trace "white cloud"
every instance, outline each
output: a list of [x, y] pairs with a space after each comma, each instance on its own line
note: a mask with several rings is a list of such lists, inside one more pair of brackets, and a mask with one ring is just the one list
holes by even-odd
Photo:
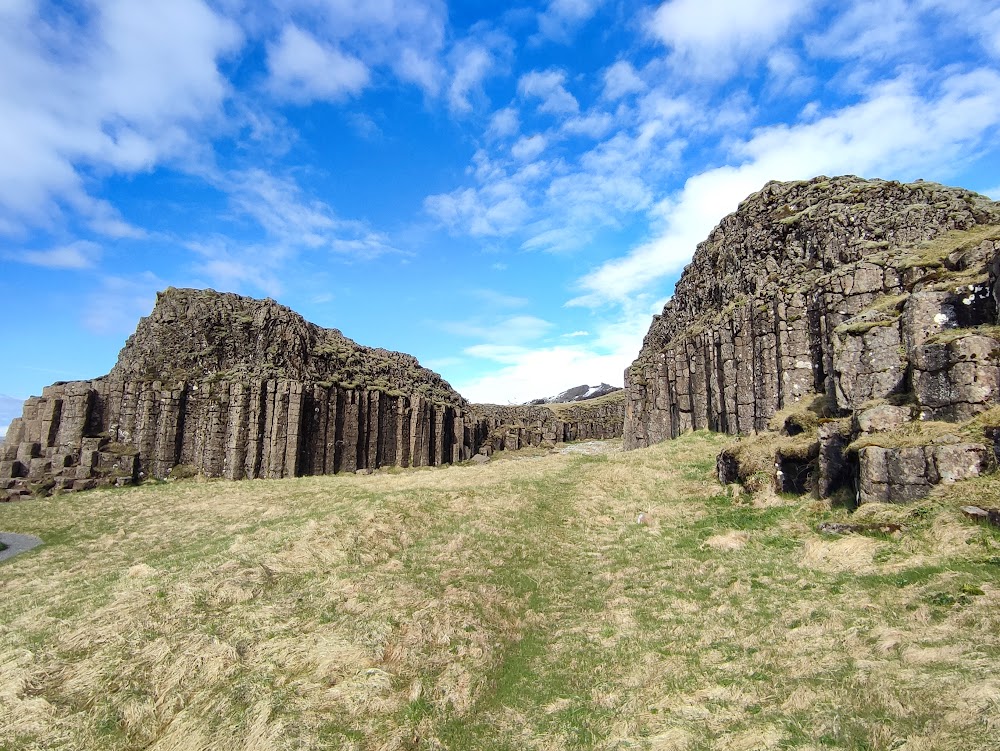
[[449, 103], [453, 111], [460, 112], [467, 112], [473, 108], [469, 100], [470, 92], [481, 88], [482, 82], [494, 64], [493, 58], [488, 49], [477, 45], [457, 49], [454, 54], [454, 74], [448, 92]]
[[515, 178], [502, 173], [485, 179], [482, 187], [460, 189], [447, 194], [432, 195], [426, 198], [424, 204], [426, 211], [446, 226], [456, 231], [466, 232], [474, 236], [505, 236], [524, 226], [532, 212], [525, 198], [525, 188]]
[[55, 269], [69, 269], [76, 270], [92, 268], [100, 258], [102, 248], [98, 244], [86, 241], [78, 241], [67, 245], [43, 251], [23, 251], [19, 253], [6, 254], [8, 258], [32, 265]]
[[480, 339], [488, 344], [478, 346], [499, 347], [504, 348], [518, 346], [539, 339], [552, 329], [553, 325], [549, 322], [534, 316], [526, 315], [519, 315], [493, 320], [474, 319], [439, 323], [439, 327], [452, 335]]
[[788, 49], [777, 49], [767, 56], [766, 62], [769, 78], [767, 85], [768, 92], [771, 97], [782, 96], [782, 97], [806, 95], [815, 84], [810, 76], [805, 73], [803, 63], [795, 53]]
[[545, 37], [554, 41], [568, 43], [573, 32], [591, 18], [602, 4], [604, 0], [550, 0], [546, 9], [538, 17], [539, 33]]
[[186, 246], [198, 256], [191, 269], [198, 277], [196, 286], [201, 286], [207, 281], [212, 288], [234, 291], [258, 290], [271, 297], [278, 297], [284, 290], [275, 272], [276, 262], [288, 255], [286, 250], [262, 246], [248, 246], [238, 245], [223, 237], [214, 237], [203, 240], [189, 242]]
[[441, 87], [444, 75], [440, 64], [436, 58], [411, 47], [406, 47], [401, 50], [397, 61], [393, 67], [400, 79], [415, 84], [431, 95], [436, 95]]
[[733, 147], [733, 154], [739, 166], [723, 166], [691, 177], [676, 196], [656, 207], [663, 220], [663, 231], [625, 256], [606, 263], [578, 281], [584, 293], [570, 304], [594, 306], [613, 301], [624, 301], [655, 284], [687, 263], [697, 245], [724, 215], [734, 210], [740, 201], [772, 179], [804, 179], [820, 174], [859, 174], [917, 178], [923, 170], [945, 171], [961, 154], [973, 152], [980, 140], [992, 134], [1000, 124], [1000, 74], [988, 69], [953, 75], [942, 82], [935, 97], [921, 97], [904, 78], [882, 86], [868, 100], [807, 124], [776, 126], [760, 130], [750, 139]]
[[617, 386], [623, 385], [624, 371], [638, 355], [644, 334], [648, 331], [652, 315], [662, 310], [665, 300], [642, 297], [627, 301], [609, 320], [593, 317], [591, 331], [575, 330], [558, 335], [558, 344], [547, 339], [535, 344], [528, 342], [489, 342], [468, 347], [463, 352], [467, 357], [484, 361], [477, 375], [449, 379], [459, 392], [472, 401], [487, 403], [520, 403], [553, 394], [583, 383], [596, 384], [604, 382]]
[[595, 111], [585, 115], [568, 119], [562, 124], [561, 129], [564, 133], [589, 137], [595, 139], [601, 138], [610, 132], [615, 127], [615, 118], [607, 112]]
[[50, 226], [70, 212], [82, 217], [96, 231], [114, 236], [138, 235], [108, 203], [91, 196], [80, 170], [91, 168], [126, 174], [147, 170], [167, 160], [199, 160], [199, 129], [216, 118], [230, 88], [218, 68], [218, 60], [238, 48], [243, 38], [234, 24], [218, 15], [199, 0], [152, 0], [140, 4], [124, 0], [108, 0], [98, 5], [87, 5], [71, 12], [48, 6], [44, 13], [32, 3], [0, 4], [0, 59], [7, 61], [0, 82], [0, 188], [0, 232], [16, 233], [28, 226]]
[[1000, 185], [995, 186], [995, 187], [979, 191], [980, 193], [989, 197], [995, 200], [1000, 201]]
[[616, 100], [633, 93], [637, 93], [646, 90], [646, 85], [629, 61], [621, 60], [608, 67], [603, 73], [604, 85], [602, 97], [611, 100]]
[[348, 121], [359, 136], [368, 141], [375, 141], [381, 139], [384, 135], [382, 130], [373, 118], [366, 113], [362, 112], [356, 112], [347, 116]]
[[497, 111], [492, 115], [487, 132], [490, 135], [502, 138], [511, 136], [517, 133], [520, 128], [520, 124], [519, 115], [517, 109], [513, 107], [508, 107]]
[[728, 77], [742, 65], [756, 62], [770, 46], [784, 35], [794, 22], [811, 10], [812, 0], [742, 0], [736, 3], [729, 0], [671, 0], [662, 4], [650, 17], [647, 29], [652, 36], [670, 48], [675, 70], [697, 78], [720, 79]]
[[411, 255], [406, 252], [396, 248], [387, 234], [369, 229], [363, 222], [340, 222], [340, 231], [349, 230], [350, 236], [345, 237], [341, 236], [329, 238], [329, 246], [332, 251], [355, 260], [371, 260], [384, 255]]
[[417, 85], [431, 97], [439, 94], [447, 74], [439, 58], [444, 45], [447, 20], [447, 6], [442, 0], [277, 0], [277, 4], [301, 27], [308, 28], [324, 48], [336, 49], [361, 61], [367, 68], [388, 67], [400, 80]]
[[[627, 114], [626, 118], [637, 122], [633, 128], [623, 128], [587, 151], [575, 152], [575, 161], [565, 158], [575, 150], [563, 146], [559, 135], [577, 134], [595, 137], [618, 126], [615, 116], [599, 111], [565, 119], [559, 128], [519, 139], [506, 154], [502, 144], [494, 144], [495, 157], [484, 149], [476, 153], [468, 173], [475, 181], [475, 187], [460, 188], [450, 193], [427, 197], [425, 210], [452, 230], [476, 236], [521, 236], [521, 248], [531, 250], [564, 251], [586, 246], [600, 227], [619, 228], [633, 212], [645, 210], [652, 202], [654, 181], [674, 168], [684, 141], [674, 137], [699, 111], [684, 100], [651, 95], [644, 98], [642, 107]], [[724, 106], [713, 113], [716, 119], [724, 119], [726, 112]]]
[[339, 217], [329, 205], [306, 194], [294, 179], [272, 174], [259, 167], [243, 171], [234, 171], [214, 178], [214, 185], [228, 195], [233, 221], [240, 222], [250, 219], [262, 230], [264, 237], [257, 242], [237, 241], [220, 233], [181, 240], [182, 244], [195, 254], [194, 272], [208, 280], [212, 285], [226, 289], [243, 290], [254, 289], [275, 297], [284, 290], [283, 282], [297, 258], [307, 253], [327, 253], [347, 261], [369, 260], [386, 254], [407, 255], [395, 246], [388, 235], [373, 228], [366, 222]]
[[362, 61], [333, 47], [321, 44], [312, 35], [290, 24], [285, 26], [277, 42], [268, 46], [269, 88], [278, 96], [290, 101], [305, 103], [319, 99], [338, 100], [358, 93], [366, 87], [370, 80], [370, 72]]
[[448, 55], [449, 65], [452, 77], [448, 89], [448, 103], [452, 112], [461, 113], [470, 112], [473, 108], [473, 100], [486, 103], [487, 99], [484, 90], [484, 82], [486, 78], [506, 71], [513, 53], [514, 43], [507, 35], [477, 24], [468, 37], [457, 42]]
[[511, 146], [511, 152], [515, 159], [525, 162], [529, 162], [535, 160], [545, 149], [547, 145], [547, 140], [545, 136], [541, 134], [534, 134], [536, 135], [522, 137]]
[[[481, 403], [522, 403], [559, 392], [582, 383], [605, 383], [622, 386], [624, 370], [639, 352], [631, 347], [622, 351], [605, 353], [583, 346], [562, 345], [539, 348], [512, 346], [476, 345], [463, 351], [470, 357], [488, 361], [492, 364], [486, 374], [453, 381], [457, 390], [470, 401]], [[643, 324], [648, 328], [648, 317]]]
[[521, 95], [528, 98], [536, 98], [542, 100], [537, 109], [541, 112], [556, 115], [572, 114], [578, 112], [579, 108], [578, 101], [565, 89], [566, 73], [555, 69], [545, 71], [533, 71], [521, 77], [518, 83], [518, 89]]

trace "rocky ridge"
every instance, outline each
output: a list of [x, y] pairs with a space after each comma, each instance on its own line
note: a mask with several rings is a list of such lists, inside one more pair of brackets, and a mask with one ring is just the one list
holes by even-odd
[[852, 494], [858, 501], [903, 501], [925, 494], [931, 485], [977, 474], [991, 465], [1000, 415], [1000, 204], [970, 191], [924, 182], [905, 184], [847, 176], [768, 185], [748, 198], [700, 244], [661, 315], [655, 317], [639, 356], [626, 373], [625, 447], [636, 449], [701, 427], [734, 434], [761, 434], [753, 449], [739, 444], [720, 457], [720, 478], [752, 485], [772, 482], [778, 490]]
[[170, 289], [159, 294], [153, 312], [139, 323], [109, 374], [93, 380], [54, 384], [25, 402], [22, 416], [11, 423], [0, 457], [0, 501], [23, 495], [196, 474], [233, 479], [372, 471], [386, 466], [434, 466], [469, 460], [476, 454], [588, 438], [620, 437], [624, 401], [563, 416], [546, 407], [501, 407], [469, 404], [456, 390], [410, 355], [359, 345], [336, 330], [317, 327], [280, 304], [212, 291]]

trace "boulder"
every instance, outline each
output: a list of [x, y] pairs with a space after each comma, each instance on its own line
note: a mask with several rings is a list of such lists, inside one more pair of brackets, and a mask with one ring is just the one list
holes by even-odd
[[955, 443], [951, 444], [905, 447], [866, 446], [858, 450], [859, 470], [859, 503], [878, 502], [896, 503], [913, 501], [926, 496], [934, 485], [978, 476], [988, 465], [988, 448], [981, 444]]

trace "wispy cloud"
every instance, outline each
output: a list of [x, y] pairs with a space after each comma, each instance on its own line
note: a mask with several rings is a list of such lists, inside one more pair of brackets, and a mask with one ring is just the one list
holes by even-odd
[[283, 30], [279, 38], [268, 46], [269, 87], [277, 96], [294, 102], [305, 103], [317, 99], [336, 100], [357, 94], [369, 84], [371, 77], [368, 67], [359, 59], [332, 46], [320, 43], [310, 34], [289, 23]]
[[102, 250], [101, 246], [95, 243], [87, 241], [78, 241], [67, 245], [47, 250], [33, 250], [5, 254], [11, 260], [52, 269], [62, 269], [77, 270], [93, 268], [100, 258]]
[[451, 79], [447, 89], [448, 104], [453, 113], [467, 113], [473, 110], [473, 100], [488, 104], [484, 89], [484, 83], [487, 78], [505, 71], [508, 67], [513, 53], [514, 43], [506, 34], [489, 28], [477, 27], [468, 37], [458, 40], [454, 45], [448, 55], [448, 60]]
[[535, 160], [545, 149], [547, 145], [547, 140], [545, 136], [541, 134], [534, 134], [536, 135], [521, 137], [511, 148], [511, 153], [515, 159], [524, 162], [530, 162]]
[[107, 2], [71, 11], [48, 5], [44, 13], [34, 2], [5, 3], [0, 8], [0, 46], [8, 63], [0, 93], [0, 110], [6, 114], [0, 123], [0, 232], [19, 233], [30, 227], [50, 228], [68, 214], [80, 217], [99, 233], [117, 237], [137, 234], [108, 202], [91, 194], [82, 170], [94, 167], [113, 173], [131, 174], [198, 151], [199, 130], [218, 116], [230, 88], [218, 68], [219, 60], [242, 45], [240, 29], [199, 0], [151, 0], [145, 3]]
[[[399, 80], [419, 87], [431, 97], [440, 94], [448, 74], [440, 56], [445, 46], [447, 8], [443, 0], [396, 0], [392, 2], [329, 2], [325, 0], [284, 0], [278, 5], [298, 28], [308, 28], [310, 37], [324, 53], [334, 53], [334, 61], [340, 57], [357, 61], [368, 70], [388, 70]], [[348, 81], [355, 82], [359, 69], [356, 63], [350, 62], [345, 70], [315, 71], [314, 78], [327, 74], [338, 80], [348, 73]], [[307, 71], [295, 71], [304, 78], [312, 78]], [[324, 86], [318, 80], [313, 86]]]
[[605, 0], [549, 0], [546, 9], [538, 15], [538, 26], [540, 35], [550, 40], [562, 43], [569, 43], [575, 31], [593, 16]]
[[602, 96], [607, 99], [616, 100], [628, 95], [644, 91], [647, 86], [631, 63], [626, 60], [619, 60], [604, 71], [603, 76], [603, 91]]
[[559, 70], [552, 69], [544, 71], [533, 71], [521, 77], [518, 83], [518, 90], [524, 98], [541, 100], [537, 107], [540, 112], [555, 115], [562, 115], [576, 113], [579, 109], [579, 104], [575, 97], [565, 88], [566, 78], [566, 72]]
[[480, 302], [480, 303], [493, 308], [516, 308], [523, 307], [529, 304], [529, 299], [525, 297], [506, 294], [495, 290], [482, 288], [468, 290], [468, 294]]
[[495, 111], [491, 117], [487, 133], [492, 136], [503, 138], [515, 135], [520, 130], [520, 121], [517, 109], [513, 107], [509, 107]]
[[487, 344], [477, 346], [497, 346], [504, 347], [515, 346], [537, 340], [553, 329], [553, 324], [537, 317], [527, 314], [487, 320], [481, 317], [460, 321], [448, 321], [439, 323], [438, 327], [450, 334], [461, 337], [479, 339]]

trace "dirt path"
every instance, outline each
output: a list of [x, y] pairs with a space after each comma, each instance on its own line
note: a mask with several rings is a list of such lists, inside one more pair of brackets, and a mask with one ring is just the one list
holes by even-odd
[[619, 438], [618, 440], [600, 440], [582, 441], [569, 444], [559, 450], [560, 453], [571, 454], [600, 454], [622, 452], [622, 443]]

